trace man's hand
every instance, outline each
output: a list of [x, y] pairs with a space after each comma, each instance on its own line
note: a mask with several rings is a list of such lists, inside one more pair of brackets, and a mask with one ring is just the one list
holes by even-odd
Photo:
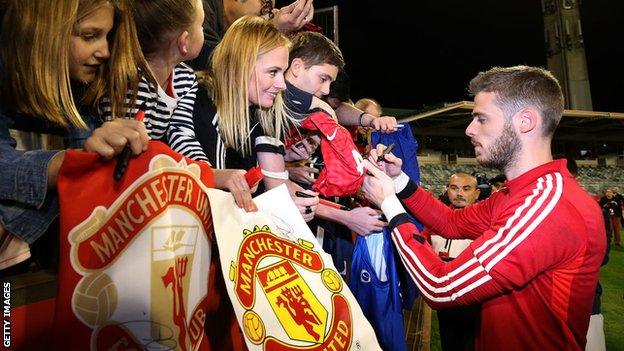
[[216, 188], [227, 190], [232, 194], [238, 207], [243, 209], [247, 212], [253, 212], [257, 211], [257, 207], [252, 198], [251, 194], [257, 190], [257, 184], [252, 188], [249, 187], [245, 178], [246, 171], [237, 169], [224, 169], [220, 170], [213, 170]]
[[[372, 164], [376, 164], [379, 169], [380, 169], [389, 176], [393, 179], [401, 174], [402, 160], [391, 153], [383, 154], [384, 150], [388, 147], [382, 144], [378, 144], [375, 149], [371, 149], [368, 159]], [[380, 155], [384, 154], [383, 155], [383, 159], [378, 162], [377, 161]]]
[[376, 232], [381, 232], [385, 223], [380, 220], [381, 212], [368, 207], [358, 207], [349, 211], [348, 219], [345, 223], [349, 229], [363, 236]]
[[370, 121], [369, 126], [370, 127], [385, 134], [394, 132], [398, 129], [397, 122], [395, 117], [387, 116], [384, 116], [375, 118]]
[[320, 172], [316, 169], [311, 167], [303, 166], [286, 166], [289, 173], [289, 178], [294, 181], [299, 183], [311, 185], [316, 181], [312, 178], [310, 174], [317, 174]]
[[288, 34], [299, 29], [303, 26], [311, 21], [314, 13], [313, 0], [297, 0], [291, 4], [280, 9], [274, 9], [273, 12], [274, 16], [272, 21], [277, 28], [284, 34]]
[[395, 188], [394, 181], [383, 171], [368, 160], [365, 160], [365, 166], [368, 171], [363, 184], [363, 190], [366, 197], [368, 199], [380, 208], [384, 199], [395, 194]]
[[127, 119], [117, 118], [112, 121], [106, 122], [100, 127], [94, 130], [92, 134], [86, 141], [84, 145], [84, 150], [97, 153], [105, 159], [110, 159], [121, 152], [127, 144], [136, 156], [147, 149], [149, 138], [145, 125], [141, 122], [131, 119]]
[[306, 138], [292, 145], [287, 149], [284, 157], [284, 161], [289, 162], [297, 161], [307, 159], [315, 152], [319, 144], [312, 138]]

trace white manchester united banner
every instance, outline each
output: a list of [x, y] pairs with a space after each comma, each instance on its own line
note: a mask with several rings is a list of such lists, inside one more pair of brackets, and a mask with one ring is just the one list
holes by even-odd
[[320, 350], [380, 350], [374, 332], [348, 288], [337, 272], [329, 256], [321, 248], [292, 201], [285, 187], [281, 186], [254, 199], [260, 211], [247, 214], [236, 206], [231, 195], [218, 190], [208, 189], [214, 225], [226, 287], [248, 346], [250, 350]]

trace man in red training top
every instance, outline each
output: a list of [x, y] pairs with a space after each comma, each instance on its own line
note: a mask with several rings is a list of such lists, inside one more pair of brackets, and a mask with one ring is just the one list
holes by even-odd
[[[482, 302], [481, 320], [475, 345], [477, 350], [583, 350], [600, 266], [605, 251], [604, 226], [600, 210], [596, 204], [569, 173], [564, 160], [553, 161], [550, 148], [553, 133], [562, 115], [564, 103], [560, 86], [550, 72], [535, 67], [517, 66], [508, 68], [496, 68], [480, 73], [470, 82], [469, 89], [474, 96], [473, 120], [465, 131], [475, 148], [476, 159], [481, 165], [501, 170], [507, 178], [505, 187], [483, 201], [460, 210], [452, 210], [412, 183], [400, 170], [401, 161], [390, 155], [376, 165], [366, 162], [370, 175], [365, 178], [364, 189], [370, 199], [381, 206], [393, 229], [392, 237], [404, 263], [427, 302], [436, 309]], [[442, 261], [407, 218], [403, 205], [430, 229], [448, 238], [475, 239], [456, 259], [447, 263]], [[374, 161], [382, 147], [370, 153]]]

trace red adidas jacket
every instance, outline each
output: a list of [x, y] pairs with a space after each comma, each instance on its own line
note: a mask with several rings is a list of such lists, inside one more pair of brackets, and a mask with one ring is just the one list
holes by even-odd
[[499, 191], [484, 201], [460, 210], [451, 210], [426, 192], [411, 183], [398, 195], [410, 211], [429, 228], [448, 238], [468, 238], [476, 240], [453, 261], [444, 264], [413, 226], [405, 220], [405, 214], [399, 214], [392, 219], [394, 241], [404, 263], [423, 296], [433, 308], [441, 308], [482, 302], [481, 323], [476, 342], [477, 350], [584, 350], [589, 319], [601, 262], [605, 252], [604, 227], [599, 207], [567, 171], [564, 160], [559, 160], [538, 167], [507, 183], [507, 189]]

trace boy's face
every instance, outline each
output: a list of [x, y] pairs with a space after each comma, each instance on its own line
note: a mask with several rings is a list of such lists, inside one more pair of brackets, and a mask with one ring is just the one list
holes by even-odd
[[298, 88], [311, 94], [319, 98], [322, 98], [330, 93], [330, 84], [335, 81], [338, 73], [338, 67], [326, 63], [321, 65], [317, 65], [306, 67], [302, 60], [297, 58], [293, 60], [289, 69], [292, 70], [289, 76], [289, 82]]

